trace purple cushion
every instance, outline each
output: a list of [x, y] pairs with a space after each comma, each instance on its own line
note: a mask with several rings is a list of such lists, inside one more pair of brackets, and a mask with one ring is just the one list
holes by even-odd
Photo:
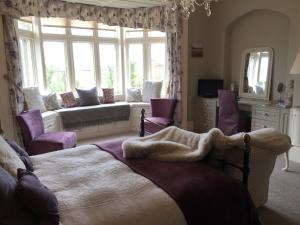
[[32, 172], [34, 171], [33, 166], [33, 164], [30, 157], [26, 151], [22, 148], [14, 141], [10, 140], [6, 140], [9, 145], [13, 148], [21, 160], [24, 164], [27, 170], [31, 171]]
[[85, 90], [76, 88], [76, 90], [78, 94], [80, 102], [80, 106], [84, 106], [99, 105], [100, 103], [96, 87], [93, 88], [89, 90]]
[[59, 218], [58, 203], [56, 198], [54, 194], [49, 191], [49, 189], [42, 185], [36, 175], [29, 171], [22, 169], [18, 169], [18, 180], [17, 185], [16, 192], [22, 204], [29, 210], [37, 216], [43, 221], [47, 221], [54, 225], [59, 225]]
[[44, 133], [44, 127], [42, 118], [40, 110], [30, 110], [26, 112], [24, 112], [22, 113], [17, 116], [17, 119], [18, 121], [22, 132], [23, 140], [25, 144], [25, 145], [29, 142], [33, 140], [37, 137]]
[[162, 117], [147, 117], [146, 119], [151, 122], [158, 124], [165, 127], [173, 125], [173, 119], [166, 118]]
[[17, 197], [16, 192], [17, 183], [14, 177], [1, 167], [0, 168], [0, 224], [21, 225], [19, 224], [26, 225], [38, 225], [39, 223], [38, 218], [33, 214], [27, 210], [23, 208], [23, 207]]
[[152, 116], [154, 117], [158, 117], [173, 118], [176, 105], [177, 102], [176, 99], [169, 99], [163, 98], [155, 99], [157, 98], [153, 98], [150, 100], [151, 106]]

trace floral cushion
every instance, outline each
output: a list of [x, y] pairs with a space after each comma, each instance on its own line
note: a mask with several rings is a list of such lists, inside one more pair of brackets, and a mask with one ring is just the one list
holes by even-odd
[[43, 96], [43, 98], [44, 104], [48, 112], [49, 111], [55, 110], [60, 108], [57, 98], [57, 97], [56, 93], [52, 93], [54, 94], [51, 94]]
[[114, 89], [112, 88], [102, 88], [103, 94], [103, 103], [113, 103], [115, 102], [114, 97]]
[[66, 92], [68, 93], [64, 93], [60, 95], [62, 99], [63, 105], [66, 108], [76, 107], [77, 106], [77, 102], [74, 96], [73, 92]]
[[141, 102], [142, 100], [141, 89], [135, 88], [128, 88], [127, 90], [126, 101], [129, 102]]

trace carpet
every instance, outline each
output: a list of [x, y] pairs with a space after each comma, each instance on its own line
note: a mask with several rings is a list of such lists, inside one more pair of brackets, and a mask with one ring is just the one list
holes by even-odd
[[283, 155], [277, 158], [275, 167], [272, 175], [270, 181], [269, 198], [267, 204], [263, 207], [258, 210], [263, 225], [300, 225], [300, 163], [290, 162], [290, 172], [281, 171], [285, 164]]

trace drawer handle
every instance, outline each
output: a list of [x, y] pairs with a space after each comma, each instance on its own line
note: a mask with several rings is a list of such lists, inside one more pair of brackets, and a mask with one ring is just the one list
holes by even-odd
[[265, 116], [269, 116], [269, 114], [268, 113], [264, 113]]

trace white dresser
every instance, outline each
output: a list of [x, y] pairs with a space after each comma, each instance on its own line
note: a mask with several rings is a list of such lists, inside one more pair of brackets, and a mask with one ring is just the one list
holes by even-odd
[[[264, 104], [251, 100], [253, 101], [239, 101], [239, 108], [244, 111], [248, 111], [251, 112], [252, 121], [251, 124], [251, 130], [256, 130], [266, 128], [274, 128], [284, 133], [289, 135], [290, 113], [290, 109], [282, 108], [275, 105], [268, 104]], [[201, 133], [206, 132], [212, 128], [217, 127], [218, 107], [218, 98], [197, 98], [196, 100], [195, 131]]]
[[289, 135], [290, 112], [290, 109], [282, 108], [271, 105], [255, 105], [253, 106], [252, 107], [252, 117], [251, 130], [256, 130], [266, 128], [274, 128], [285, 134]]
[[217, 106], [218, 102], [217, 98], [197, 98], [196, 103], [195, 127], [195, 131], [199, 133], [203, 133], [217, 126]]

